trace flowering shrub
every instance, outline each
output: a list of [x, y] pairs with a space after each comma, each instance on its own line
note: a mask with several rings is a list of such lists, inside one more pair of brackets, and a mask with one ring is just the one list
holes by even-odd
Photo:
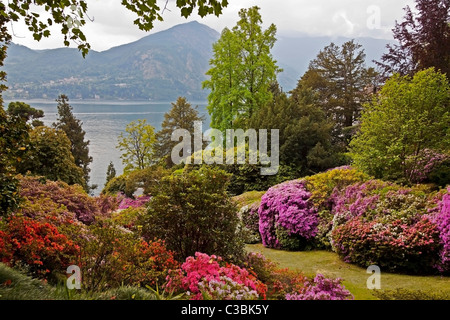
[[431, 173], [443, 163], [449, 160], [450, 158], [448, 155], [439, 153], [433, 150], [427, 149], [423, 149], [418, 156], [411, 156], [406, 159], [406, 168], [407, 166], [406, 175], [408, 180], [413, 183], [423, 183], [429, 180]]
[[126, 197], [121, 200], [119, 207], [119, 209], [136, 208], [142, 207], [146, 205], [150, 199], [150, 196], [140, 196], [135, 199]]
[[139, 225], [142, 218], [145, 217], [146, 209], [145, 207], [139, 207], [137, 208], [131, 207], [117, 212], [112, 215], [112, 221], [117, 224], [126, 228], [134, 232], [140, 232], [141, 226]]
[[80, 244], [81, 249], [81, 266], [85, 271], [83, 275], [83, 283], [84, 287], [90, 290], [96, 290], [114, 287], [118, 287], [122, 285], [134, 285], [141, 286], [148, 285], [153, 286], [157, 283], [163, 283], [167, 275], [169, 269], [175, 269], [180, 266], [175, 260], [172, 252], [167, 250], [164, 243], [159, 240], [146, 242], [140, 239], [133, 234], [122, 229], [116, 225], [106, 221], [101, 224], [94, 224], [89, 227], [90, 236]]
[[[437, 210], [430, 210], [430, 219], [436, 224], [439, 231], [440, 242], [442, 246], [442, 249], [439, 255], [441, 260], [436, 264], [436, 268], [440, 271], [446, 273], [450, 272], [450, 187], [447, 188], [447, 193], [443, 195], [442, 199], [436, 209]], [[434, 211], [436, 213], [431, 213]]]
[[94, 222], [96, 215], [103, 215], [105, 208], [100, 209], [95, 198], [91, 197], [85, 193], [82, 187], [78, 185], [72, 185], [70, 186], [63, 182], [55, 182], [47, 180], [45, 183], [41, 183], [38, 177], [32, 177], [24, 176], [20, 178], [20, 195], [29, 201], [25, 203], [30, 206], [22, 206], [21, 212], [26, 215], [32, 217], [40, 211], [31, 206], [36, 203], [40, 205], [53, 206], [56, 208], [62, 208], [63, 205], [66, 212], [74, 213], [78, 220], [86, 224], [90, 224]]
[[199, 284], [199, 288], [201, 293], [204, 300], [255, 300], [259, 298], [257, 291], [249, 289], [248, 287], [233, 280], [225, 276], [221, 276], [218, 280], [209, 280], [211, 281], [202, 280]]
[[80, 248], [73, 241], [68, 239], [65, 235], [61, 234], [55, 226], [49, 223], [38, 222], [26, 217], [13, 216], [9, 218], [5, 230], [0, 231], [0, 261], [9, 265], [13, 266], [18, 263], [27, 264], [31, 272], [39, 276], [45, 276], [53, 271], [60, 272], [64, 272], [69, 265], [75, 264]]
[[[262, 198], [260, 207], [258, 211], [259, 215], [259, 229], [264, 246], [268, 247], [277, 248], [284, 247], [277, 235], [277, 228], [287, 232], [288, 236], [300, 237], [306, 240], [312, 240], [317, 232], [318, 218], [316, 210], [309, 200], [311, 195], [305, 188], [305, 182], [296, 180], [283, 183], [270, 188]], [[289, 241], [284, 242], [289, 249], [296, 249], [289, 246]]]
[[317, 274], [313, 281], [307, 281], [304, 288], [301, 292], [297, 292], [286, 294], [286, 300], [350, 300], [354, 299], [353, 295], [341, 284], [341, 279], [337, 279], [333, 280], [325, 278], [322, 274]]
[[[204, 294], [208, 297], [214, 298], [224, 295], [230, 298], [257, 298], [261, 297], [265, 298], [266, 286], [247, 270], [232, 264], [226, 264], [221, 266], [222, 259], [214, 255], [210, 256], [209, 255], [197, 252], [194, 257], [188, 257], [181, 267], [181, 269], [171, 271], [167, 279], [166, 288], [170, 290], [187, 292], [192, 300], [200, 300], [204, 298]], [[226, 291], [220, 291], [225, 289], [226, 287]]]
[[247, 233], [247, 243], [257, 243], [261, 241], [261, 237], [259, 231], [259, 218], [258, 211], [260, 203], [261, 202], [257, 201], [249, 205], [242, 207], [239, 213], [241, 217], [244, 227]]
[[431, 267], [437, 262], [439, 252], [441, 248], [439, 241], [439, 231], [436, 225], [429, 220], [427, 216], [422, 216], [419, 221], [411, 225], [406, 224], [400, 219], [387, 223], [381, 223], [377, 220], [367, 221], [360, 217], [353, 218], [346, 223], [334, 229], [332, 233], [332, 241], [335, 251], [347, 262], [355, 263], [364, 267], [375, 264], [384, 270], [391, 271], [403, 271], [413, 273], [417, 273], [431, 271]]

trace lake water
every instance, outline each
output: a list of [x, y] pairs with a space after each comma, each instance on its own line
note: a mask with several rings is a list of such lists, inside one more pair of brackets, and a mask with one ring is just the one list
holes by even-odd
[[[114, 163], [118, 176], [123, 172], [123, 166], [120, 157], [120, 152], [116, 147], [119, 134], [125, 131], [126, 125], [133, 121], [140, 119], [145, 119], [157, 130], [159, 130], [164, 119], [164, 114], [170, 110], [172, 106], [170, 102], [146, 102], [102, 101], [68, 101], [73, 108], [73, 112], [74, 116], [83, 122], [82, 127], [86, 133], [86, 139], [90, 140], [89, 150], [93, 160], [90, 166], [91, 170], [90, 179], [90, 184], [98, 184], [98, 189], [94, 191], [96, 195], [100, 193], [106, 181], [106, 173], [110, 160]], [[42, 120], [46, 126], [50, 126], [57, 120], [57, 103], [50, 101], [24, 101], [33, 107], [44, 111], [45, 116]], [[206, 109], [206, 102], [190, 102], [192, 106], [198, 105], [198, 110], [200, 115], [204, 115], [206, 119], [203, 124], [203, 130], [207, 130], [210, 121]], [[5, 101], [6, 106], [10, 101]]]

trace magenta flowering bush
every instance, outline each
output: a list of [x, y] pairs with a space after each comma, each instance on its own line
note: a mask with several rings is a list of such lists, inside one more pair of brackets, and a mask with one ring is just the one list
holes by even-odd
[[121, 209], [135, 208], [139, 208], [145, 206], [149, 201], [151, 197], [149, 196], [140, 196], [135, 199], [126, 197], [123, 198], [120, 203], [118, 208]]
[[[301, 238], [305, 240], [312, 240], [316, 235], [319, 222], [317, 211], [310, 199], [311, 195], [306, 189], [304, 181], [294, 180], [277, 185], [271, 188], [263, 195], [258, 212], [259, 216], [259, 229], [264, 247], [278, 248], [297, 249], [298, 248], [292, 248], [290, 240], [293, 238]], [[282, 239], [279, 235], [283, 235]]]
[[295, 292], [295, 293], [286, 294], [286, 300], [352, 300], [354, 299], [353, 295], [341, 284], [341, 278], [333, 279], [329, 279], [325, 278], [322, 274], [317, 274], [313, 281], [307, 281], [303, 290], [299, 293]]
[[188, 257], [182, 265], [180, 269], [170, 271], [167, 281], [166, 288], [169, 290], [179, 292], [185, 292], [190, 296], [191, 300], [201, 300], [205, 298], [209, 298], [213, 299], [221, 297], [227, 297], [230, 299], [265, 298], [265, 294], [267, 290], [266, 286], [247, 270], [232, 264], [225, 263], [224, 265], [221, 257], [197, 252], [194, 257]]
[[419, 155], [415, 156], [411, 156], [406, 159], [406, 168], [407, 166], [406, 174], [410, 182], [415, 183], [422, 183], [428, 181], [433, 170], [445, 161], [449, 160], [449, 156], [444, 154], [439, 153], [433, 150], [428, 149], [424, 149]]
[[443, 195], [442, 199], [434, 210], [430, 210], [430, 219], [436, 224], [439, 231], [439, 236], [442, 247], [441, 251], [439, 254], [439, 261], [435, 267], [441, 272], [446, 273], [450, 273], [450, 187], [447, 187], [447, 193]]

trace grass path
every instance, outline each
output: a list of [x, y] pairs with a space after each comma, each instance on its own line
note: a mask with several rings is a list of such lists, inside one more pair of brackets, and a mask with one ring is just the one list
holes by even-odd
[[[275, 262], [279, 263], [282, 268], [296, 269], [302, 271], [305, 275], [312, 276], [320, 272], [327, 277], [344, 279], [343, 283], [347, 289], [351, 291], [357, 300], [367, 300], [376, 299], [365, 285], [370, 274], [366, 274], [366, 270], [357, 266], [343, 262], [336, 253], [324, 251], [292, 252], [265, 248], [262, 244], [246, 245], [247, 251], [260, 252], [268, 258]], [[435, 292], [440, 291], [450, 292], [450, 277], [432, 276], [415, 276], [387, 273], [381, 273], [381, 289], [385, 290], [401, 288], [405, 289], [414, 290], [431, 291]]]

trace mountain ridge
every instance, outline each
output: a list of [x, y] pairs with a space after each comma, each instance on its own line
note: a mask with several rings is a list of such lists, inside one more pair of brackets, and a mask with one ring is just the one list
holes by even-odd
[[[21, 45], [11, 44], [4, 68], [8, 75], [8, 89], [4, 94], [5, 100], [22, 99], [54, 99], [61, 93], [68, 95], [71, 99], [134, 100], [173, 101], [179, 96], [184, 96], [193, 101], [205, 101], [208, 93], [201, 85], [205, 79], [212, 53], [212, 45], [221, 36], [217, 31], [196, 21], [174, 26], [166, 30], [151, 34], [131, 43], [116, 46], [100, 52], [92, 49], [84, 60], [76, 48], [65, 48], [38, 50], [33, 50]], [[310, 62], [322, 48], [333, 41], [338, 44], [349, 39], [343, 38], [334, 39], [326, 37], [279, 37], [272, 54], [284, 72], [278, 76], [280, 84], [286, 92], [293, 89]], [[361, 40], [370, 50], [367, 55], [369, 64], [371, 59], [380, 57], [387, 41], [367, 38]]]

